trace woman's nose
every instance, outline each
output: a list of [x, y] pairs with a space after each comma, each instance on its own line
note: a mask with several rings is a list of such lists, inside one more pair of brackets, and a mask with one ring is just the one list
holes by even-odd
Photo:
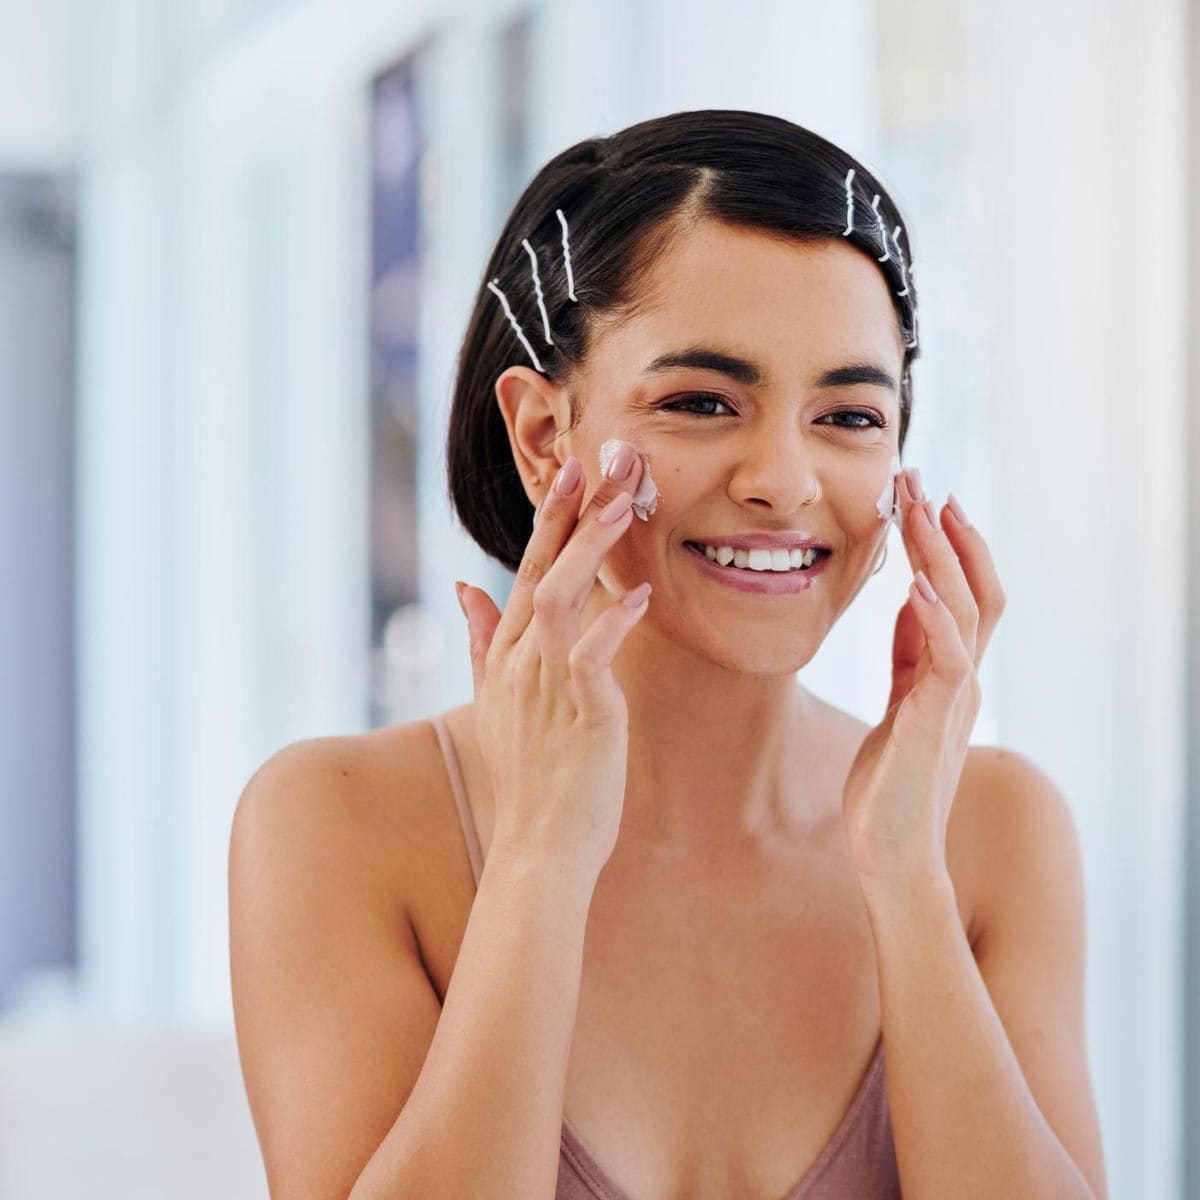
[[799, 443], [799, 439], [775, 435], [747, 449], [733, 475], [731, 490], [738, 501], [765, 503], [777, 511], [786, 513], [811, 503], [819, 496], [820, 488], [811, 451]]

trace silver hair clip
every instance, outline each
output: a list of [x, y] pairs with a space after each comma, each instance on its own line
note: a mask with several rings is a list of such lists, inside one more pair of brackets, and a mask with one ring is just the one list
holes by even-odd
[[[907, 266], [897, 238], [902, 231], [901, 225], [897, 225], [893, 231], [891, 236], [896, 248], [896, 254], [901, 270], [903, 289], [896, 294], [903, 297], [909, 295], [908, 283], [913, 273]], [[879, 207], [881, 196], [875, 193], [871, 207], [874, 212], [884, 252], [876, 261], [883, 262], [889, 261], [891, 257], [888, 246], [888, 236]], [[845, 180], [847, 215], [847, 226], [841, 236], [847, 236], [853, 232], [854, 195], [851, 187], [856, 172], [853, 167], [848, 170]], [[914, 308], [913, 319], [914, 324], [913, 339], [906, 344], [906, 349], [916, 349], [918, 345], [917, 332], [917, 316]]]
[[876, 261], [883, 262], [889, 261], [890, 255], [888, 248], [887, 233], [878, 206], [881, 199], [880, 194], [875, 194], [871, 206], [875, 214], [884, 252]]
[[[553, 346], [548, 317], [538, 271], [536, 253], [527, 238], [521, 242], [531, 259], [531, 269], [537, 302], [542, 320], [544, 337], [547, 344]], [[514, 315], [504, 294], [497, 285], [496, 279], [486, 285], [501, 300], [506, 316], [538, 371], [545, 374], [542, 366]], [[563, 230], [562, 246], [568, 281], [568, 295], [573, 302], [578, 302], [574, 290], [574, 282], [570, 258], [567, 221], [561, 209], [557, 209], [556, 213]]]
[[545, 340], [547, 344], [554, 345], [550, 333], [549, 323], [544, 301], [537, 265], [537, 257], [535, 252], [527, 239], [523, 239], [522, 245], [529, 254], [531, 262], [531, 269], [538, 307], [542, 318]]
[[569, 298], [574, 302], [578, 302], [574, 290], [574, 284], [568, 239], [568, 228], [566, 219], [560, 207], [556, 213], [562, 227], [562, 242], [564, 262], [567, 275]]
[[506, 297], [493, 280], [488, 282], [487, 287], [499, 297], [507, 317], [522, 344], [539, 372], [545, 374], [544, 370], [533, 349], [526, 338], [520, 326], [512, 312]]
[[904, 258], [898, 239], [897, 235], [902, 232], [901, 226], [897, 225], [892, 232], [892, 241], [896, 248], [897, 257], [900, 264], [902, 279], [904, 285], [902, 290], [897, 293], [898, 296], [907, 296], [909, 293], [907, 269]]

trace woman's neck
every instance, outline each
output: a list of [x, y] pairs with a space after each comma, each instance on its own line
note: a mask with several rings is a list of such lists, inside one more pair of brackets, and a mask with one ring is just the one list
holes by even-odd
[[[839, 753], [847, 727], [836, 712], [801, 686], [795, 673], [755, 676], [728, 669], [648, 630], [641, 621], [621, 645], [612, 668], [626, 699], [629, 715], [628, 763], [621, 840], [671, 852], [700, 855], [736, 845], [752, 847], [823, 828], [840, 808]], [[586, 604], [580, 632], [611, 601], [596, 596]]]

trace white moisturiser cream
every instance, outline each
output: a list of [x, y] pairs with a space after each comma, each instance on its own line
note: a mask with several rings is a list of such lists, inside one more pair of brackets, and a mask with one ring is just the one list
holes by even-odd
[[898, 498], [896, 494], [896, 478], [902, 469], [901, 461], [899, 455], [893, 455], [890, 466], [889, 478], [877, 501], [877, 509], [880, 519], [886, 523], [894, 519], [896, 515], [898, 506]]
[[[649, 515], [654, 513], [657, 505], [658, 491], [651, 475], [649, 462], [646, 456], [638, 452], [642, 462], [642, 473], [639, 485], [632, 498], [632, 509], [642, 521], [647, 521]], [[613, 438], [604, 442], [600, 447], [599, 454], [600, 467], [602, 474], [622, 443], [621, 439]]]

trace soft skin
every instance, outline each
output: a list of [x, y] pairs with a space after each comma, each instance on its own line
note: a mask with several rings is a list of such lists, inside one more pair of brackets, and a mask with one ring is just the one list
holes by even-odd
[[[630, 711], [629, 783], [622, 830], [692, 849], [796, 834], [831, 815], [798, 785], [824, 738], [823, 708], [794, 680], [877, 566], [890, 525], [880, 520], [877, 504], [898, 449], [899, 393], [878, 383], [817, 388], [820, 374], [850, 364], [872, 363], [898, 382], [904, 352], [886, 279], [865, 255], [835, 240], [805, 246], [706, 221], [682, 234], [655, 265], [638, 316], [608, 324], [596, 337], [585, 369], [568, 383], [578, 395], [582, 419], [570, 432], [568, 391], [528, 367], [514, 366], [498, 377], [496, 394], [531, 503], [537, 505], [559, 465], [574, 453], [584, 466], [588, 496], [599, 485], [599, 446], [612, 437], [628, 441], [652, 462], [660, 500], [649, 522], [636, 521], [609, 555], [582, 613], [581, 629], [624, 591], [647, 579], [653, 587], [649, 610], [622, 647], [613, 666]], [[705, 534], [800, 529], [823, 539], [835, 552], [815, 586], [799, 594], [766, 598], [719, 586], [698, 571], [683, 541]], [[764, 381], [750, 386], [713, 371], [689, 368], [648, 376], [642, 371], [656, 356], [698, 345], [715, 347], [761, 365]], [[698, 402], [699, 415], [660, 407], [697, 390], [718, 395], [723, 403]], [[876, 430], [853, 411], [876, 412], [888, 425]]]

